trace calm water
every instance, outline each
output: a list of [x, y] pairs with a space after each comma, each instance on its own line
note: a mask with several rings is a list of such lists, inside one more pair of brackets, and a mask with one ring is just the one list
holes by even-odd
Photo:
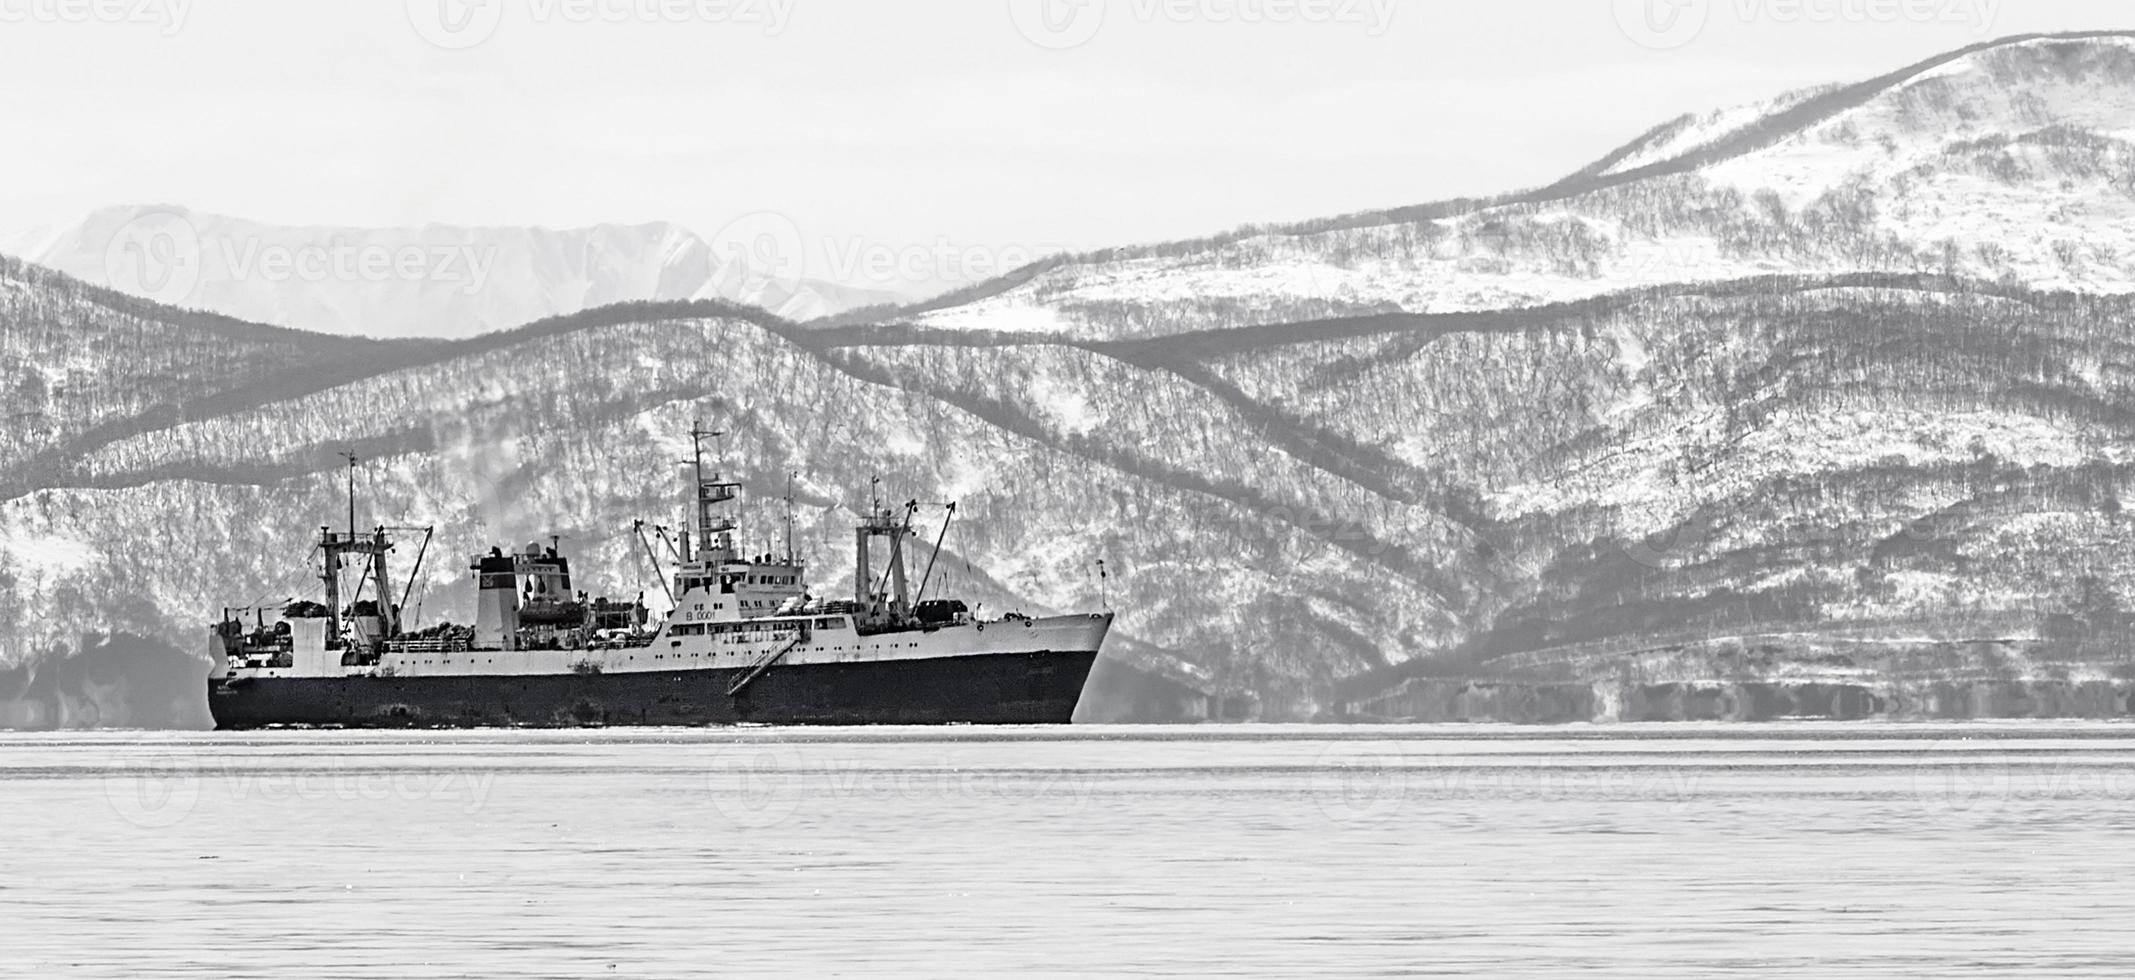
[[1439, 975], [1681, 977], [1817, 975], [2128, 977], [2135, 968], [2135, 727], [2022, 725], [1949, 727], [1273, 728], [526, 733], [0, 736], [0, 972], [10, 976], [382, 977], [1177, 975], [1270, 977]]

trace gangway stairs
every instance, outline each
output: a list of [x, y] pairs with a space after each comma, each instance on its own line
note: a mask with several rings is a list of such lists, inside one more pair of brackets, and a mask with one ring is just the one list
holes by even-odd
[[792, 634], [791, 638], [784, 644], [768, 652], [757, 660], [748, 670], [729, 687], [727, 694], [731, 697], [737, 697], [770, 669], [789, 652], [807, 639], [808, 631], [806, 626], [802, 626]]

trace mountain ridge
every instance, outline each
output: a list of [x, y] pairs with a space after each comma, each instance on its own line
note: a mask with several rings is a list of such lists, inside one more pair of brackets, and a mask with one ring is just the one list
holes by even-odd
[[[991, 610], [1115, 607], [1120, 644], [1109, 659], [1167, 679], [1160, 701], [1176, 705], [1181, 684], [1286, 720], [1331, 716], [1449, 718], [1447, 684], [1608, 719], [1681, 709], [1700, 685], [1733, 685], [1794, 709], [1822, 697], [1870, 701], [1969, 683], [2111, 685], [2135, 668], [2118, 637], [2135, 624], [2135, 531], [2121, 504], [2135, 485], [2135, 345], [2116, 330], [2135, 315], [2118, 257], [2054, 258], [2059, 234], [2090, 250], [2112, 244], [2120, 129], [2135, 130], [2135, 98], [2070, 99], [2085, 78], [2135, 81], [2125, 33], [1985, 45], [1908, 68], [1912, 94], [1836, 126], [1828, 115], [1756, 150], [1570, 199], [1576, 210], [1487, 209], [1440, 229], [1156, 251], [1083, 280], [1029, 273], [1015, 287], [1070, 313], [1053, 324], [959, 299], [966, 320], [868, 316], [802, 323], [735, 303], [678, 301], [605, 306], [463, 341], [367, 351], [369, 370], [278, 388], [45, 394], [59, 425], [32, 472], [0, 462], [0, 664], [88, 648], [71, 623], [184, 644], [204, 609], [302, 582], [290, 548], [342, 504], [335, 450], [361, 447], [365, 510], [439, 527], [441, 554], [548, 533], [565, 534], [589, 588], [625, 595], [647, 587], [627, 521], [675, 510], [677, 433], [699, 416], [727, 420], [727, 461], [753, 501], [777, 497], [796, 470], [803, 551], [834, 569], [862, 491], [877, 476], [903, 496], [962, 504], [940, 557], [961, 591]], [[211, 346], [106, 303], [63, 276], [1, 277], [0, 310], [33, 374], [90, 357], [199, 375]], [[1902, 223], [1943, 209], [1983, 218], [1975, 239], [1951, 255]], [[465, 615], [460, 568], [421, 577], [430, 617]], [[312, 335], [263, 334], [244, 356], [269, 366], [306, 358]], [[1606, 169], [1686, 137], [1658, 128], [1592, 166]], [[1651, 267], [1623, 257], [1697, 236], [1706, 244]], [[1801, 173], [1838, 183], [1804, 203], [1775, 202]], [[1533, 283], [1463, 295], [1437, 284], [1495, 277]], [[1196, 292], [1204, 273], [1242, 289], [1226, 307]], [[86, 328], [116, 340], [87, 354], [67, 338]], [[1924, 79], [1970, 55], [1987, 73]], [[2021, 206], [2056, 203], [2063, 231], [2032, 217]], [[1188, 286], [1119, 291], [1178, 274]], [[1139, 717], [1109, 700], [1104, 717]]]
[[[1104, 249], [1048, 258], [947, 295], [881, 311], [861, 310], [831, 318], [841, 323], [861, 314], [895, 318], [952, 305], [951, 296], [966, 301], [1024, 283], [1038, 271], [1086, 261], [1126, 257], [1172, 248], [1213, 245], [1260, 235], [1296, 235], [1450, 217], [1512, 204], [1541, 203], [1690, 168], [1761, 148], [1854, 106], [1905, 81], [1979, 53], [2035, 42], [2075, 42], [2110, 39], [2135, 41], [2135, 29], [2009, 35], [1947, 52], [1859, 83], [1818, 86], [1800, 91], [1820, 94], [1805, 97], [1802, 104], [1780, 114], [1797, 121], [1761, 137], [1748, 136], [1722, 141], [1728, 148], [1707, 146], [1627, 172], [1611, 173], [1612, 167], [1650, 144], [1658, 134], [1696, 118], [1694, 112], [1663, 123], [1563, 179], [1539, 187], [1479, 197], [1453, 198], [1391, 208], [1360, 211], [1321, 219], [1246, 226], [1202, 237]], [[1744, 129], [1753, 129], [1773, 118], [1766, 116]]]

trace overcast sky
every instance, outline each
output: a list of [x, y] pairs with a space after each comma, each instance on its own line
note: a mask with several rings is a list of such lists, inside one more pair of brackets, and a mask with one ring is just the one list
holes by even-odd
[[1293, 219], [1534, 185], [1560, 176], [1675, 114], [1759, 99], [1808, 84], [1861, 79], [1951, 48], [2010, 33], [2121, 27], [2131, 22], [2125, 0], [924, 0], [0, 0], [0, 127], [10, 144], [0, 185], [0, 231], [66, 222], [107, 204], [168, 203], [278, 223], [571, 225], [672, 219], [711, 235], [737, 217], [768, 210], [793, 219], [823, 264], [865, 249], [1076, 249], [1198, 235], [1253, 221]]

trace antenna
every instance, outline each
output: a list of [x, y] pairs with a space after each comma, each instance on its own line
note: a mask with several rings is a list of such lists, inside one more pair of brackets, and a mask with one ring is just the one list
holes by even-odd
[[[692, 507], [685, 511], [680, 536], [682, 544], [676, 556], [678, 562], [687, 562], [689, 559], [687, 554], [694, 536], [693, 528], [695, 524], [694, 503], [697, 495], [702, 490], [693, 486], [690, 491]], [[700, 475], [699, 483], [701, 484], [701, 459], [683, 459], [678, 461], [679, 465], [686, 467], [696, 466]]]
[[786, 532], [785, 539], [786, 560], [789, 565], [794, 561], [794, 485], [798, 471], [789, 471], [785, 503], [786, 508], [785, 517]]
[[[690, 434], [693, 445], [693, 456], [691, 462], [695, 470], [697, 484], [701, 487], [703, 480], [703, 463], [701, 442], [706, 435], [711, 434], [704, 430], [702, 419], [694, 419]], [[698, 491], [693, 489], [693, 495]]]
[[348, 538], [352, 543], [355, 538], [355, 498], [354, 481], [357, 468], [360, 461], [356, 454], [347, 452], [337, 454], [348, 461], [347, 487], [348, 491]]

